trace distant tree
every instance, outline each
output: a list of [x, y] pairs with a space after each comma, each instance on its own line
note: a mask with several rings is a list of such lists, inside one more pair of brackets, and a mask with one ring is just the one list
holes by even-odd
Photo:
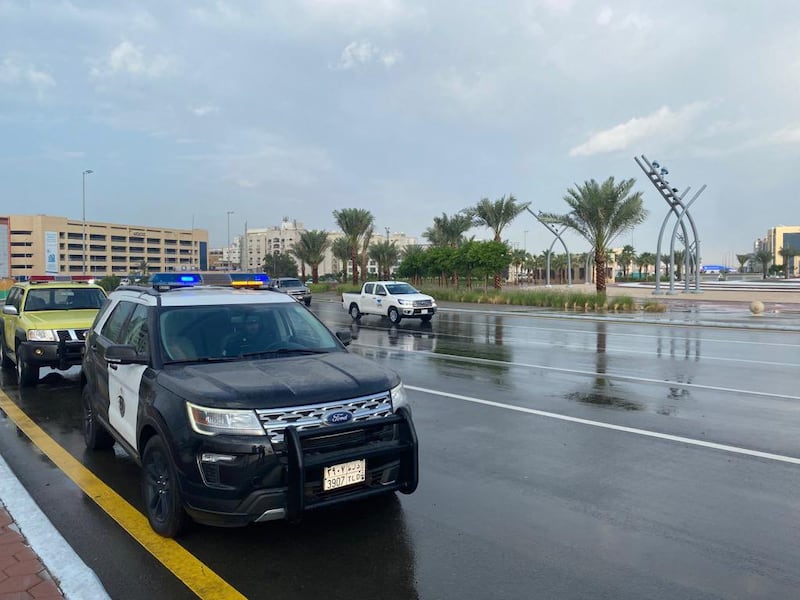
[[596, 290], [598, 294], [606, 294], [606, 253], [614, 239], [621, 234], [630, 230], [644, 221], [649, 213], [643, 208], [642, 192], [631, 192], [636, 180], [630, 179], [617, 183], [610, 177], [601, 184], [594, 180], [586, 181], [583, 185], [568, 189], [567, 194], [564, 199], [572, 211], [564, 215], [552, 214], [539, 215], [547, 222], [563, 225], [587, 239], [595, 252]]
[[342, 266], [342, 281], [346, 281], [347, 269], [347, 263], [351, 260], [352, 252], [350, 241], [347, 237], [338, 237], [331, 243], [331, 251], [334, 257], [339, 261]]
[[[333, 217], [349, 242], [351, 254], [352, 278], [353, 285], [357, 285], [359, 281], [359, 251], [361, 251], [362, 265], [366, 262], [366, 253], [374, 228], [374, 218], [369, 210], [355, 208], [348, 208], [333, 211]], [[362, 268], [362, 276], [366, 278]]]
[[632, 245], [625, 245], [617, 257], [617, 262], [622, 270], [623, 278], [628, 279], [628, 272], [631, 265], [636, 256], [634, 248]]
[[784, 278], [788, 279], [791, 273], [793, 265], [793, 257], [797, 256], [798, 252], [793, 248], [789, 246], [784, 246], [779, 249], [778, 253], [780, 254], [783, 259], [783, 268]]
[[[478, 204], [468, 210], [467, 214], [472, 215], [474, 225], [487, 227], [494, 232], [494, 242], [501, 242], [502, 231], [523, 211], [529, 206], [531, 202], [519, 203], [513, 195], [508, 195], [494, 201], [484, 198], [480, 200]], [[498, 271], [494, 276], [494, 287], [498, 289], [501, 287], [502, 277]]]
[[460, 245], [464, 240], [464, 234], [472, 227], [473, 223], [472, 217], [468, 214], [462, 211], [450, 217], [446, 213], [442, 213], [441, 217], [434, 217], [434, 224], [423, 232], [422, 236], [435, 246], [444, 246], [454, 248]]
[[753, 257], [752, 252], [747, 254], [736, 254], [737, 261], [739, 262], [739, 271], [744, 272], [747, 264]]
[[407, 245], [401, 252], [402, 259], [397, 271], [398, 275], [403, 278], [410, 278], [415, 285], [418, 285], [424, 275], [424, 258], [425, 250], [419, 245]]
[[756, 262], [761, 265], [762, 273], [762, 279], [766, 279], [768, 272], [770, 263], [772, 262], [772, 255], [771, 251], [765, 248], [761, 248], [753, 253], [753, 257]]
[[642, 269], [645, 269], [645, 276], [649, 275], [649, 267], [655, 265], [655, 254], [648, 252], [643, 252], [635, 258], [635, 262], [638, 268], [639, 276], [640, 280], [642, 273]]
[[396, 245], [396, 241], [382, 240], [371, 245], [368, 251], [369, 257], [377, 263], [379, 272], [384, 279], [389, 279], [392, 266], [396, 264], [400, 256], [400, 252]]
[[[520, 275], [521, 269], [525, 262], [529, 254], [523, 249], [516, 249], [511, 252], [511, 264], [514, 266], [518, 276]], [[519, 284], [519, 277], [516, 278], [516, 283]]]
[[674, 264], [676, 272], [676, 279], [681, 282], [682, 279], [682, 267], [684, 266], [685, 256], [685, 250], [675, 250], [673, 255], [674, 259]]
[[264, 271], [268, 274], [270, 278], [285, 277], [297, 277], [298, 273], [297, 264], [293, 258], [288, 254], [277, 254], [267, 254], [264, 259]]
[[305, 282], [305, 263], [311, 267], [313, 283], [318, 283], [319, 271], [319, 266], [323, 261], [326, 250], [331, 246], [328, 232], [321, 230], [309, 230], [301, 233], [298, 240], [289, 252], [301, 261], [302, 269], [302, 277]]

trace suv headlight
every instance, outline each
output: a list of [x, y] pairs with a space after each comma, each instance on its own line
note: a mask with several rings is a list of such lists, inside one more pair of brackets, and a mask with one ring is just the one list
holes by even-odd
[[390, 394], [391, 399], [392, 403], [392, 409], [395, 413], [399, 407], [404, 406], [408, 406], [408, 401], [407, 396], [402, 383], [399, 384], [399, 385], [391, 389]]
[[410, 306], [414, 303], [413, 302], [406, 300], [402, 299], [398, 299], [397, 301], [398, 305], [403, 306]]
[[33, 329], [27, 331], [27, 339], [30, 341], [58, 341], [57, 333], [53, 330], [47, 330]]
[[201, 434], [208, 435], [228, 434], [235, 435], [251, 435], [264, 436], [265, 432], [253, 410], [216, 409], [204, 407], [187, 402], [186, 404], [190, 422], [194, 431]]

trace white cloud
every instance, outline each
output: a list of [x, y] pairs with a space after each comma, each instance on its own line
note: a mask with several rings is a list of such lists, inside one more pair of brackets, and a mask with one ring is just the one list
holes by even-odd
[[202, 117], [212, 114], [215, 114], [219, 112], [219, 108], [217, 106], [209, 105], [205, 105], [203, 106], [194, 106], [189, 109], [195, 116]]
[[365, 40], [352, 42], [345, 47], [336, 66], [339, 70], [347, 70], [375, 62], [379, 62], [389, 69], [402, 59], [402, 54], [398, 51], [383, 51], [375, 45], [370, 42]]
[[126, 74], [134, 77], [157, 78], [165, 74], [171, 67], [175, 60], [165, 54], [157, 54], [151, 58], [146, 57], [142, 46], [137, 46], [126, 40], [122, 42], [112, 49], [108, 57], [99, 62], [92, 70], [92, 75], [98, 77], [107, 77], [119, 74]]
[[800, 126], [796, 127], [790, 128], [785, 128], [775, 132], [767, 137], [767, 142], [771, 144], [796, 144], [800, 143]]
[[613, 16], [613, 11], [610, 7], [604, 6], [599, 12], [597, 16], [596, 20], [599, 25], [604, 26], [610, 24], [612, 20]]
[[636, 13], [628, 13], [620, 17], [616, 15], [612, 8], [608, 6], [603, 6], [597, 14], [596, 19], [597, 24], [604, 27], [612, 27], [618, 30], [631, 30], [642, 31], [650, 29], [653, 25], [652, 19], [648, 16]]
[[22, 65], [13, 59], [8, 57], [0, 61], [0, 84], [11, 85], [28, 85], [35, 90], [38, 98], [41, 99], [46, 91], [50, 88], [55, 87], [56, 83], [54, 79], [51, 75], [28, 64]]
[[694, 121], [708, 106], [704, 103], [694, 103], [684, 107], [677, 112], [673, 112], [669, 107], [665, 106], [653, 113], [643, 117], [635, 117], [623, 123], [606, 130], [592, 134], [587, 141], [569, 150], [569, 156], [588, 156], [624, 150], [639, 142], [652, 138], [674, 138], [684, 136]]

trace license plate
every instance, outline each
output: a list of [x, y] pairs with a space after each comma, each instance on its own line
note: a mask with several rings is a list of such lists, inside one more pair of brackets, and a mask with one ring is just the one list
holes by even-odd
[[323, 475], [323, 490], [327, 491], [359, 483], [364, 482], [366, 477], [365, 459], [358, 460], [331, 466], [325, 467]]
[[428, 314], [429, 310], [427, 309], [422, 309], [421, 312], [421, 314]]

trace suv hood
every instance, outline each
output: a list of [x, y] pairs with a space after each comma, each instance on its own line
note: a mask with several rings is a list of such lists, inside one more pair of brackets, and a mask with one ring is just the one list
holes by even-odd
[[404, 300], [417, 301], [425, 300], [429, 300], [433, 301], [432, 297], [428, 295], [420, 293], [415, 293], [411, 294], [399, 294], [395, 295], [395, 298]]
[[97, 309], [77, 309], [73, 310], [53, 310], [30, 312], [24, 312], [24, 327], [28, 329], [88, 329], [92, 324], [98, 311]]
[[359, 356], [346, 352], [333, 352], [327, 354], [187, 365], [175, 364], [165, 366], [158, 376], [159, 383], [173, 393], [189, 401], [208, 407], [265, 408], [322, 403], [386, 392], [401, 382], [397, 374]]

